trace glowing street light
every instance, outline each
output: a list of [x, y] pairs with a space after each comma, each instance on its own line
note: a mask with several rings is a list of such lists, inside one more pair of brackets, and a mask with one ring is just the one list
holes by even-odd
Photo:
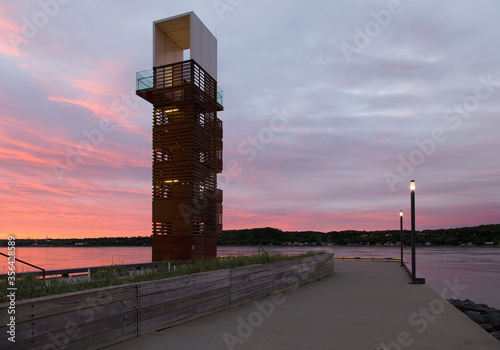
[[412, 265], [412, 283], [416, 283], [416, 252], [415, 229], [415, 181], [411, 180], [410, 184], [411, 196], [411, 243]]
[[403, 256], [403, 210], [400, 210], [400, 238], [401, 256], [401, 267], [404, 267]]
[[411, 180], [410, 184], [411, 196], [411, 243], [412, 265], [412, 284], [425, 284], [425, 278], [416, 278], [416, 254], [415, 250], [416, 246], [415, 227], [415, 180]]

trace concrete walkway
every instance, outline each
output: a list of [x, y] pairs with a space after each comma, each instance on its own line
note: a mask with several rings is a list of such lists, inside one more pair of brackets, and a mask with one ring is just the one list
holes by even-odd
[[[410, 279], [404, 268], [397, 262], [335, 261], [335, 274], [323, 280], [306, 285], [296, 290], [263, 299], [143, 336], [106, 348], [108, 350], [143, 350], [150, 349], [197, 350], [252, 349], [301, 350], [338, 349], [342, 350], [407, 349], [435, 350], [451, 349], [455, 350], [470, 349], [500, 349], [500, 343], [459, 311], [426, 286], [409, 284]], [[446, 298], [459, 296], [461, 285], [452, 280], [448, 289], [441, 292]]]

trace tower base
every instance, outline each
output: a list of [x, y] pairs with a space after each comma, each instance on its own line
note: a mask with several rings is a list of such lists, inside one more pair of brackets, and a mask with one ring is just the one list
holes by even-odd
[[179, 235], [153, 235], [152, 240], [152, 261], [177, 260], [195, 260], [217, 258], [217, 238], [209, 236], [199, 236], [187, 235], [183, 236]]

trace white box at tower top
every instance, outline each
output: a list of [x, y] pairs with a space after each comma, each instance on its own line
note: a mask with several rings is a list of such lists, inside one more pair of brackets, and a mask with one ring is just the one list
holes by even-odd
[[171, 17], [153, 22], [153, 66], [155, 67], [184, 61], [184, 50], [190, 50], [190, 58], [195, 61], [217, 81], [217, 40], [215, 37], [201, 21], [193, 11], [183, 14]]

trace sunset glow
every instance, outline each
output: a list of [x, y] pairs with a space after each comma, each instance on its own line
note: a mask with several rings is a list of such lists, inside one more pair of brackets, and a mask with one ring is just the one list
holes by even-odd
[[73, 1], [58, 5], [56, 13], [34, 16], [45, 11], [36, 1], [0, 3], [0, 208], [1, 212], [0, 237], [39, 238], [126, 236], [146, 236], [151, 234], [151, 105], [135, 96], [135, 72], [151, 68], [151, 23], [159, 18], [194, 11], [218, 39], [218, 84], [224, 91], [224, 111], [218, 115], [224, 124], [224, 171], [219, 176], [219, 186], [224, 192], [224, 229], [274, 227], [284, 230], [321, 231], [399, 229], [399, 211], [410, 212], [410, 179], [419, 184], [416, 193], [416, 230], [500, 223], [500, 141], [500, 73], [498, 69], [500, 29], [497, 19], [500, 3], [486, 0], [484, 7], [467, 2], [407, 2], [378, 33], [361, 33], [374, 18], [371, 12], [384, 10], [388, 1], [360, 3], [321, 1], [317, 3], [277, 1], [250, 1], [231, 6], [231, 11], [221, 12], [211, 2], [151, 0], [147, 6], [139, 2], [126, 2], [117, 9], [116, 1], [83, 2]]

